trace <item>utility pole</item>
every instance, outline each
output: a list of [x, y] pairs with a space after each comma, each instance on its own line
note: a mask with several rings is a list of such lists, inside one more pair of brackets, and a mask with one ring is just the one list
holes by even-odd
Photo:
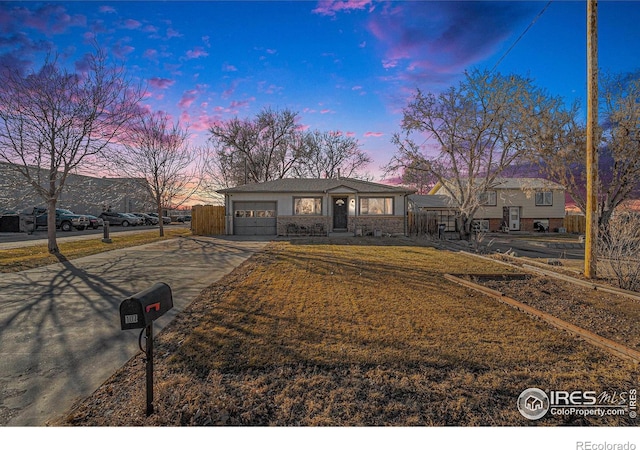
[[586, 191], [586, 224], [585, 247], [585, 267], [584, 274], [586, 278], [596, 278], [598, 225], [596, 206], [598, 168], [597, 138], [598, 134], [598, 71], [597, 48], [597, 0], [587, 0], [587, 121], [586, 158], [586, 176], [587, 180]]

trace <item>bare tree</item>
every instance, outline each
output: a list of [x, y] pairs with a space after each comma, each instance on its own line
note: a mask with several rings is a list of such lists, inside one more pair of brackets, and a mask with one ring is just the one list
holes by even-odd
[[409, 186], [415, 189], [416, 193], [422, 195], [427, 195], [437, 183], [437, 178], [431, 173], [420, 169], [418, 165], [416, 168], [410, 167], [405, 167], [401, 172], [399, 181], [404, 185]]
[[58, 198], [65, 185], [68, 176], [96, 157], [112, 143], [137, 111], [137, 106], [142, 97], [142, 92], [128, 81], [122, 68], [109, 65], [105, 53], [99, 49], [87, 57], [88, 69], [81, 73], [70, 73], [58, 65], [56, 61], [48, 59], [40, 70], [25, 75], [18, 70], [5, 67], [0, 72], [0, 161], [6, 162], [13, 171], [23, 176], [48, 207], [48, 249], [50, 253], [59, 254], [56, 238], [55, 211]]
[[365, 174], [358, 172], [367, 166], [372, 160], [366, 153], [362, 151], [357, 140], [334, 131], [322, 132], [316, 130], [305, 134], [304, 139], [304, 151], [294, 168], [295, 177], [306, 178], [334, 178], [339, 175], [352, 178], [366, 178]]
[[296, 123], [297, 114], [289, 110], [277, 111], [265, 108], [253, 119], [234, 119], [214, 125], [210, 129], [210, 140], [213, 145], [215, 154], [209, 164], [209, 173], [217, 180], [218, 184], [228, 187], [249, 183], [257, 183], [286, 177], [302, 156], [304, 151], [303, 134]]
[[466, 74], [465, 79], [456, 87], [452, 87], [440, 94], [418, 92], [405, 109], [402, 125], [403, 134], [396, 133], [392, 139], [398, 150], [386, 168], [388, 173], [398, 173], [406, 170], [424, 172], [440, 183], [444, 192], [452, 198], [455, 206], [460, 212], [458, 226], [462, 237], [469, 237], [473, 217], [482, 203], [479, 199], [484, 192], [491, 190], [500, 174], [529, 150], [530, 138], [535, 132], [535, 123], [559, 107], [560, 100], [549, 96], [527, 79], [516, 75], [504, 76], [484, 71], [476, 71]]
[[162, 220], [163, 209], [181, 207], [201, 186], [204, 149], [190, 146], [188, 130], [181, 127], [179, 123], [172, 123], [166, 113], [143, 113], [135, 125], [131, 127], [129, 137], [124, 144], [124, 151], [113, 155], [113, 162], [117, 172], [135, 180], [146, 189], [154, 204], [159, 217], [160, 236], [164, 236], [164, 228]]
[[[640, 103], [640, 74], [633, 73], [622, 75], [602, 75], [599, 89], [602, 121], [599, 148], [598, 198], [597, 211], [599, 219], [599, 226], [606, 228], [612, 214], [615, 210], [634, 194], [640, 185]], [[539, 132], [539, 154], [531, 156], [538, 163], [541, 171], [546, 177], [563, 185], [574, 200], [581, 211], [586, 212], [586, 162], [585, 158], [586, 138], [586, 127], [577, 119], [578, 107], [574, 106], [561, 120], [554, 122], [548, 121], [546, 127]]]
[[640, 291], [640, 217], [637, 213], [620, 209], [610, 218], [606, 228], [601, 227], [597, 253], [599, 257], [598, 265], [604, 276], [608, 276], [616, 280], [620, 288], [635, 291]]

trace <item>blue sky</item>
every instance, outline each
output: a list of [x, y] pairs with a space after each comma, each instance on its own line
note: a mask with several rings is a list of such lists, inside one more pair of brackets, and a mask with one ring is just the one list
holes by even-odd
[[[319, 2], [235, 1], [138, 1], [0, 2], [0, 65], [18, 65], [26, 70], [37, 69], [48, 51], [60, 54], [60, 59], [71, 67], [89, 51], [93, 38], [109, 50], [114, 59], [126, 66], [130, 75], [148, 86], [149, 97], [144, 100], [151, 110], [163, 110], [188, 125], [197, 143], [206, 139], [208, 125], [234, 117], [249, 118], [265, 107], [298, 111], [302, 128], [339, 131], [357, 139], [374, 160], [368, 171], [377, 178], [395, 150], [390, 142], [392, 134], [400, 130], [401, 111], [417, 88], [437, 92], [458, 82], [466, 69], [491, 68], [502, 58], [497, 71], [531, 76], [535, 83], [570, 102], [586, 94], [586, 1], [525, 2], [521, 1], [424, 1], [374, 2], [367, 0], [341, 1], [328, 0]], [[600, 70], [623, 72], [640, 69], [640, 1], [600, 1], [598, 5]], [[509, 50], [531, 24], [531, 29]]]

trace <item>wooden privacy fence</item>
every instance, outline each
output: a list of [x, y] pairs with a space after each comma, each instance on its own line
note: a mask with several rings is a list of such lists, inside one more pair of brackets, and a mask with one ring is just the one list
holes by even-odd
[[586, 233], [586, 220], [585, 216], [581, 215], [565, 215], [563, 223], [563, 227], [565, 228], [567, 233], [571, 233], [584, 234]]
[[438, 235], [439, 231], [439, 225], [444, 224], [445, 226], [445, 231], [450, 232], [457, 230], [456, 223], [456, 212], [453, 210], [436, 210], [432, 211], [409, 211], [407, 219], [408, 231], [410, 235]]
[[408, 212], [408, 230], [410, 235], [426, 235], [424, 234], [434, 235], [438, 235], [438, 219], [436, 213], [426, 212]]
[[225, 234], [225, 206], [203, 205], [192, 207], [192, 216], [191, 227], [193, 235], [220, 235]]

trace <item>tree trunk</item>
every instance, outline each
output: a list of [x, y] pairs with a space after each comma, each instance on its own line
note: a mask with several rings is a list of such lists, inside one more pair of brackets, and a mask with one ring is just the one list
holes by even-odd
[[56, 255], [60, 253], [57, 243], [56, 234], [56, 210], [57, 200], [54, 198], [50, 198], [47, 203], [47, 228], [48, 250], [50, 254], [56, 254]]
[[456, 219], [460, 238], [460, 240], [465, 240], [469, 241], [471, 236], [470, 229], [470, 221], [468, 217], [464, 214], [459, 214]]
[[164, 237], [164, 225], [162, 211], [162, 207], [160, 203], [158, 203], [157, 206], [157, 212], [159, 220], [159, 235], [160, 237]]

